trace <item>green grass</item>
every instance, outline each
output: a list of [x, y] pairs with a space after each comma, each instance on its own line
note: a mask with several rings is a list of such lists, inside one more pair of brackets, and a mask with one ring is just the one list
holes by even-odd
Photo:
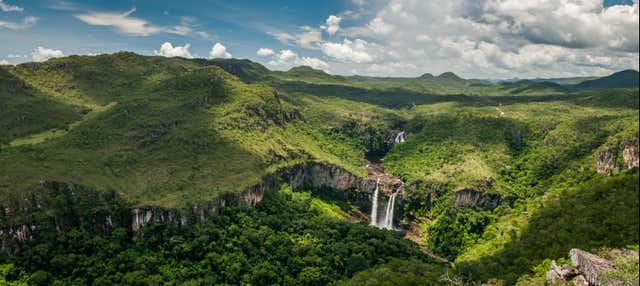
[[[404, 202], [401, 214], [403, 221], [415, 226], [425, 245], [467, 267], [464, 273], [483, 281], [496, 277], [512, 284], [522, 275], [528, 275], [546, 259], [564, 257], [567, 246], [616, 247], [624, 243], [637, 243], [637, 200], [630, 199], [638, 191], [629, 182], [637, 177], [637, 170], [617, 170], [612, 178], [594, 173], [597, 152], [609, 148], [620, 149], [626, 142], [638, 138], [639, 89], [580, 89], [573, 85], [530, 81], [493, 84], [485, 81], [461, 79], [452, 74], [414, 78], [342, 77], [307, 68], [298, 68], [285, 72], [273, 72], [258, 64], [245, 60], [213, 60], [148, 57], [127, 53], [109, 55], [75, 56], [0, 68], [0, 201], [7, 201], [33, 189], [42, 180], [72, 183], [99, 190], [112, 190], [132, 205], [150, 205], [179, 208], [210, 201], [227, 192], [239, 192], [259, 182], [262, 177], [283, 167], [313, 161], [333, 164], [365, 177], [366, 152], [380, 149], [391, 130], [405, 130], [407, 142], [394, 145], [381, 161], [386, 171], [417, 187]], [[462, 188], [501, 196], [501, 205], [493, 210], [476, 207], [455, 208], [451, 204], [452, 195]], [[295, 192], [317, 211], [329, 217], [346, 218], [350, 211]], [[587, 214], [583, 218], [571, 209], [573, 203]], [[549, 222], [551, 217], [563, 220], [563, 228]], [[384, 273], [397, 271], [395, 264], [382, 268]], [[550, 237], [562, 237], [564, 242], [554, 244]], [[410, 275], [421, 276], [419, 266]], [[582, 237], [571, 229], [587, 231]], [[585, 206], [601, 212], [597, 216]], [[611, 222], [608, 227], [599, 221]]]
[[97, 106], [92, 110], [86, 114], [79, 120], [72, 123], [65, 127], [63, 130], [59, 129], [52, 129], [39, 133], [30, 135], [27, 137], [22, 138], [18, 138], [10, 142], [8, 146], [13, 147], [24, 145], [38, 144], [50, 139], [60, 137], [64, 135], [71, 129], [94, 117], [98, 114], [107, 110], [115, 106], [116, 102], [111, 102], [113, 103], [103, 106]]

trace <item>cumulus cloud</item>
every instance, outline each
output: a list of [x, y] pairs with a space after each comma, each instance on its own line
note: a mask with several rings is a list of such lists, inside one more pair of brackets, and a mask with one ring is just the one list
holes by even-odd
[[40, 46], [39, 46], [31, 53], [32, 59], [32, 60], [36, 62], [40, 62], [45, 61], [51, 58], [61, 57], [65, 56], [61, 50], [57, 50], [45, 48]]
[[377, 34], [389, 34], [394, 28], [394, 26], [385, 22], [381, 18], [377, 17], [376, 17], [367, 24], [367, 27], [372, 31]]
[[475, 21], [500, 27], [499, 32], [503, 34], [519, 36], [533, 43], [550, 44], [572, 48], [603, 47], [623, 50], [630, 52], [638, 52], [638, 7], [637, 0], [633, 6], [625, 5], [618, 5], [604, 8], [601, 0], [561, 1], [550, 1], [538, 0], [525, 2], [513, 0], [487, 0], [482, 7], [482, 16], [475, 15]]
[[38, 18], [31, 16], [27, 16], [20, 22], [14, 22], [4, 21], [0, 20], [0, 28], [5, 28], [13, 30], [18, 30], [27, 29], [33, 26], [37, 23], [38, 19]]
[[296, 53], [288, 49], [284, 49], [273, 55], [272, 60], [267, 63], [271, 68], [280, 69], [288, 69], [295, 66], [309, 66], [315, 69], [320, 69], [325, 70], [329, 68], [329, 65], [324, 61], [320, 59], [312, 57], [301, 57]]
[[131, 16], [136, 10], [135, 7], [130, 10], [123, 13], [113, 12], [90, 12], [74, 15], [74, 17], [90, 25], [97, 26], [105, 26], [112, 27], [117, 31], [124, 34], [134, 36], [147, 36], [159, 33], [169, 33], [181, 35], [185, 35], [193, 30], [184, 23], [184, 21], [179, 25], [168, 27], [154, 25], [145, 20]]
[[342, 19], [341, 17], [333, 15], [331, 15], [326, 19], [325, 24], [327, 24], [320, 27], [324, 29], [325, 29], [329, 35], [332, 35], [336, 33], [340, 28], [340, 23]]
[[329, 68], [329, 65], [324, 61], [320, 59], [312, 57], [300, 57], [294, 61], [294, 65], [299, 66], [308, 66], [317, 69], [325, 70]]
[[11, 11], [21, 12], [24, 10], [23, 8], [18, 6], [12, 5], [6, 3], [2, 0], [0, 0], [0, 10], [2, 10], [4, 12], [13, 12]]
[[565, 76], [594, 74], [601, 75], [628, 68], [638, 69], [638, 33], [639, 17], [637, 0], [631, 5], [617, 5], [604, 8], [602, 0], [543, 0], [521, 1], [517, 0], [437, 1], [389, 0], [359, 26], [339, 27], [343, 34], [352, 39], [363, 39], [336, 43], [326, 42], [319, 43], [322, 52], [340, 64], [331, 63], [333, 70], [345, 74], [355, 69], [363, 73], [380, 74], [392, 73], [399, 76], [414, 76], [425, 72], [438, 73], [453, 71], [468, 77], [502, 77]]
[[0, 65], [9, 65], [9, 62], [7, 60], [3, 59], [1, 60], [0, 61]]
[[159, 56], [170, 57], [174, 57], [193, 58], [189, 50], [190, 46], [190, 44], [186, 44], [183, 46], [176, 46], [174, 47], [170, 42], [166, 42], [161, 45], [161, 46], [159, 50], [154, 50], [154, 54]]
[[282, 43], [287, 45], [294, 46], [298, 46], [303, 48], [312, 49], [317, 49], [320, 42], [322, 42], [322, 34], [319, 29], [308, 26], [304, 26], [300, 28], [300, 32], [298, 33], [276, 32], [270, 33], [273, 37]]
[[256, 53], [257, 55], [262, 56], [270, 56], [274, 54], [274, 51], [272, 49], [266, 48], [259, 48]]
[[365, 41], [361, 39], [357, 39], [353, 41], [346, 39], [344, 39], [342, 43], [333, 43], [331, 42], [323, 43], [321, 47], [322, 52], [328, 56], [341, 61], [346, 62], [363, 63], [370, 62], [374, 60], [374, 56], [370, 52], [370, 44]]
[[223, 58], [227, 59], [228, 58], [232, 58], [232, 55], [228, 52], [227, 51], [225, 46], [220, 43], [215, 43], [217, 44], [213, 45], [209, 53], [209, 58]]

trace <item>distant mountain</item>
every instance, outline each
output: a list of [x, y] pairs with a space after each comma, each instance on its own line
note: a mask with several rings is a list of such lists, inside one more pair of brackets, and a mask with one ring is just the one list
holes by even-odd
[[315, 69], [309, 66], [299, 66], [290, 68], [287, 72], [278, 71], [272, 71], [271, 74], [275, 77], [280, 79], [289, 80], [309, 82], [324, 83], [331, 83], [342, 82], [344, 81], [344, 77], [336, 75], [332, 75], [327, 73], [323, 70]]
[[463, 79], [454, 73], [452, 72], [445, 72], [438, 76], [437, 77], [437, 78], [447, 80], [459, 81], [463, 81], [465, 79]]
[[532, 92], [561, 92], [566, 91], [566, 87], [560, 84], [554, 82], [546, 81], [523, 80], [519, 80], [514, 82], [508, 81], [498, 83], [498, 86], [502, 89], [506, 90], [510, 90], [510, 94], [521, 94], [527, 92], [531, 93]]
[[266, 67], [256, 62], [245, 59], [214, 59], [210, 60], [204, 59], [194, 59], [195, 62], [201, 65], [214, 65], [223, 69], [227, 72], [240, 78], [242, 81], [251, 83], [252, 82], [267, 80], [271, 77], [270, 72]]
[[583, 77], [574, 77], [552, 78], [539, 78], [531, 79], [531, 81], [540, 82], [547, 82], [556, 83], [562, 85], [574, 85], [579, 84], [586, 81], [598, 79], [598, 77], [594, 76], [587, 76]]
[[635, 70], [625, 70], [610, 75], [605, 77], [600, 78], [593, 80], [586, 81], [576, 85], [576, 87], [581, 88], [598, 88], [596, 89], [605, 88], [639, 88], [639, 72]]

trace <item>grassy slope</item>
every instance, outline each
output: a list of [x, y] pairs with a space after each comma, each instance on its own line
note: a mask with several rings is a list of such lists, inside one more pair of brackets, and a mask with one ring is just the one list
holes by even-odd
[[[126, 53], [93, 57], [72, 57], [52, 60], [41, 64], [27, 64], [8, 69], [11, 76], [22, 80], [46, 100], [58, 102], [63, 106], [79, 106], [96, 111], [85, 117], [75, 116], [62, 123], [20, 134], [0, 152], [1, 195], [9, 196], [42, 180], [54, 180], [81, 184], [100, 189], [114, 189], [138, 204], [152, 204], [164, 206], [177, 206], [209, 200], [226, 191], [238, 191], [258, 182], [261, 176], [282, 166], [302, 161], [315, 160], [331, 162], [363, 175], [362, 156], [365, 147], [358, 140], [334, 134], [330, 125], [340, 124], [335, 113], [348, 111], [358, 118], [378, 107], [360, 106], [354, 108], [347, 102], [327, 102], [317, 98], [299, 98], [297, 102], [289, 103], [272, 88], [263, 84], [246, 84], [216, 66], [209, 65], [218, 63], [147, 57]], [[40, 123], [16, 123], [16, 128], [28, 129]], [[2, 104], [15, 104], [16, 100], [8, 97]]]
[[[2, 78], [3, 88], [8, 89], [7, 81], [24, 81], [34, 98], [54, 106], [62, 119], [51, 120], [50, 126], [39, 123], [6, 123], [19, 132], [2, 142], [23, 142], [12, 147], [4, 145], [0, 157], [0, 195], [10, 195], [43, 179], [78, 183], [101, 189], [112, 188], [137, 203], [177, 206], [213, 198], [223, 191], [240, 190], [256, 182], [263, 175], [285, 165], [308, 160], [317, 160], [335, 163], [363, 176], [363, 154], [368, 144], [387, 129], [403, 129], [409, 132], [406, 143], [396, 145], [384, 159], [385, 169], [403, 178], [406, 182], [431, 181], [442, 183], [441, 194], [425, 212], [417, 212], [424, 231], [450, 211], [450, 197], [454, 190], [469, 188], [500, 194], [511, 202], [508, 206], [478, 213], [484, 224], [460, 246], [458, 261], [477, 273], [474, 262], [494, 256], [494, 267], [503, 267], [513, 261], [499, 258], [500, 251], [529, 249], [529, 245], [516, 243], [526, 233], [532, 207], [541, 202], [560, 203], [563, 195], [597, 185], [612, 184], [626, 193], [611, 199], [614, 203], [635, 190], [625, 185], [631, 173], [612, 183], [606, 176], [595, 176], [595, 153], [606, 145], [638, 136], [638, 90], [578, 91], [552, 83], [522, 82], [495, 84], [459, 79], [451, 75], [405, 79], [354, 77], [336, 77], [305, 68], [284, 72], [267, 72], [262, 66], [243, 60], [190, 60], [143, 57], [128, 53], [93, 57], [72, 57], [9, 68]], [[564, 251], [564, 245], [547, 252], [538, 252], [508, 273], [490, 272], [510, 281], [543, 258]], [[37, 114], [43, 114], [39, 102], [35, 101], [27, 108]], [[17, 106], [17, 98], [5, 96], [1, 104]], [[621, 222], [632, 229], [638, 225], [636, 217]], [[610, 240], [595, 238], [592, 245], [607, 246]], [[598, 204], [590, 196], [575, 203]], [[604, 210], [603, 218], [615, 218], [617, 213]], [[629, 234], [622, 241], [638, 242], [637, 236]], [[508, 259], [518, 259], [528, 252], [516, 252]], [[576, 226], [589, 225], [593, 221], [578, 221]], [[463, 220], [471, 214], [461, 210]], [[90, 117], [82, 115], [91, 109]]]
[[[279, 85], [283, 89], [302, 94], [306, 92], [333, 102], [338, 98], [381, 106], [400, 108], [397, 112], [401, 128], [410, 132], [406, 143], [396, 145], [384, 159], [385, 169], [410, 183], [416, 181], [439, 182], [442, 190], [433, 207], [420, 221], [428, 225], [420, 229], [428, 231], [430, 222], [444, 210], [451, 209], [450, 196], [454, 190], [465, 188], [500, 194], [512, 204], [487, 212], [461, 210], [463, 220], [476, 219], [488, 221], [461, 249], [459, 263], [464, 274], [482, 280], [494, 277], [513, 283], [519, 276], [527, 273], [542, 260], [549, 257], [562, 257], [572, 247], [616, 247], [638, 242], [637, 200], [632, 200], [638, 193], [629, 182], [637, 180], [633, 173], [610, 179], [606, 176], [595, 175], [595, 154], [613, 141], [619, 142], [638, 137], [638, 91], [634, 89], [591, 92], [571, 90], [553, 83], [522, 82], [475, 87], [476, 96], [445, 96], [415, 92], [421, 88], [410, 86], [402, 90], [395, 89], [396, 82], [364, 78], [359, 81], [377, 82], [366, 89], [352, 83], [325, 82], [306, 79], [307, 84], [293, 83]], [[537, 214], [532, 221], [534, 232], [527, 227], [534, 205], [542, 200], [548, 201], [551, 207]], [[619, 190], [619, 195], [608, 197], [607, 202], [599, 202], [596, 197], [609, 188]], [[573, 204], [584, 207], [594, 205], [591, 212], [571, 210]], [[557, 228], [549, 228], [557, 222], [548, 221], [556, 216], [565, 226]], [[410, 110], [404, 108], [412, 103], [419, 105]], [[610, 212], [615, 203], [619, 206], [618, 211]], [[608, 227], [597, 220], [610, 221]], [[512, 222], [505, 231], [504, 221]], [[554, 237], [563, 237], [565, 242], [556, 241]], [[398, 79], [407, 84], [408, 79]], [[550, 245], [543, 251], [543, 245]]]
[[87, 110], [80, 106], [70, 105], [48, 97], [35, 90], [28, 87], [24, 82], [12, 75], [5, 68], [0, 68], [0, 110], [2, 110], [2, 117], [0, 117], [0, 145], [7, 144], [15, 139], [39, 132], [41, 132], [55, 128], [62, 129], [72, 122], [80, 119]]

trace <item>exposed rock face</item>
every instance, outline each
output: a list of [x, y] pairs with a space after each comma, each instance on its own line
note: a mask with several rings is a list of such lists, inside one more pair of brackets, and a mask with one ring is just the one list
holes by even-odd
[[496, 194], [492, 194], [481, 192], [475, 190], [469, 189], [463, 189], [454, 193], [452, 200], [452, 204], [457, 207], [469, 207], [474, 206], [479, 207], [485, 209], [492, 209], [496, 207], [500, 204], [501, 199], [500, 195]]
[[125, 221], [127, 217], [123, 202], [119, 200], [114, 192], [99, 192], [83, 186], [49, 181], [42, 181], [31, 189], [11, 199], [2, 202], [0, 214], [0, 239], [2, 243], [1, 252], [15, 251], [19, 249], [22, 242], [30, 239], [36, 231], [43, 230], [64, 231], [74, 228], [91, 231], [107, 233], [115, 226], [122, 227], [128, 225]]
[[611, 271], [615, 269], [614, 265], [609, 261], [599, 257], [591, 253], [583, 251], [579, 249], [570, 249], [570, 258], [574, 266], [578, 268], [589, 284], [589, 285], [602, 286], [606, 286], [600, 281], [599, 277], [603, 274], [607, 272]]
[[290, 178], [282, 178], [293, 188], [307, 187], [308, 188], [330, 188], [335, 190], [342, 191], [359, 187], [361, 183], [361, 179], [346, 170], [336, 166], [315, 163], [313, 164], [297, 168], [288, 177]]
[[[584, 286], [601, 286], [624, 285], [628, 284], [617, 284], [621, 281], [603, 283], [602, 278], [606, 273], [616, 269], [613, 263], [607, 260], [588, 252], [577, 249], [571, 249], [569, 253], [573, 266], [565, 265], [561, 268], [556, 265], [554, 260], [552, 261], [550, 269], [546, 275], [546, 280], [548, 285], [561, 282], [573, 282], [573, 285]], [[632, 252], [633, 255], [637, 256], [637, 252]], [[619, 252], [623, 252], [626, 250], [618, 251]]]
[[[119, 198], [114, 191], [100, 191], [78, 185], [47, 181], [41, 182], [30, 191], [0, 204], [0, 236], [3, 252], [19, 250], [21, 243], [30, 239], [35, 231], [48, 229], [58, 231], [64, 231], [72, 228], [107, 233], [116, 227], [124, 227], [135, 233], [140, 233], [143, 227], [155, 222], [169, 225], [180, 226], [203, 220], [217, 213], [220, 208], [227, 206], [243, 206], [252, 207], [261, 201], [267, 193], [278, 191], [283, 183], [289, 184], [292, 188], [325, 188], [340, 192], [353, 201], [359, 201], [368, 204], [376, 183], [376, 177], [362, 178], [342, 168], [333, 165], [318, 163], [309, 163], [288, 167], [266, 176], [257, 184], [242, 192], [221, 194], [215, 201], [180, 209], [171, 209], [149, 206], [133, 207]], [[376, 174], [381, 176], [380, 191], [388, 195], [401, 191], [403, 186], [401, 180], [385, 174]], [[360, 189], [365, 192], [348, 192], [354, 189]]]
[[567, 265], [563, 265], [562, 267], [558, 267], [554, 261], [552, 261], [550, 269], [546, 274], [546, 280], [549, 285], [563, 281], [568, 281], [572, 279], [580, 274], [578, 270], [574, 267]]
[[375, 189], [376, 182], [380, 179], [379, 182], [379, 191], [388, 196], [389, 196], [395, 193], [404, 191], [404, 184], [400, 179], [389, 174], [384, 172], [383, 168], [379, 164], [370, 163], [365, 166], [368, 174], [368, 178], [364, 179], [363, 183], [360, 183], [359, 188], [367, 192], [371, 192], [372, 193]]
[[131, 212], [131, 230], [134, 232], [139, 232], [142, 227], [151, 223], [152, 222], [157, 222], [165, 224], [178, 225], [182, 226], [187, 224], [188, 220], [186, 214], [180, 213], [176, 210], [171, 209], [153, 208], [144, 209], [138, 208], [134, 208]]
[[636, 168], [640, 166], [639, 146], [639, 141], [636, 139], [632, 140], [630, 140], [623, 145], [623, 153], [622, 151], [624, 162], [624, 167], [627, 168], [632, 168], [636, 167]]
[[605, 149], [600, 152], [597, 156], [596, 163], [597, 172], [600, 173], [611, 174], [616, 167], [616, 163], [617, 151], [610, 149]]
[[579, 275], [572, 279], [574, 286], [589, 286], [589, 284], [586, 279], [583, 275]]

